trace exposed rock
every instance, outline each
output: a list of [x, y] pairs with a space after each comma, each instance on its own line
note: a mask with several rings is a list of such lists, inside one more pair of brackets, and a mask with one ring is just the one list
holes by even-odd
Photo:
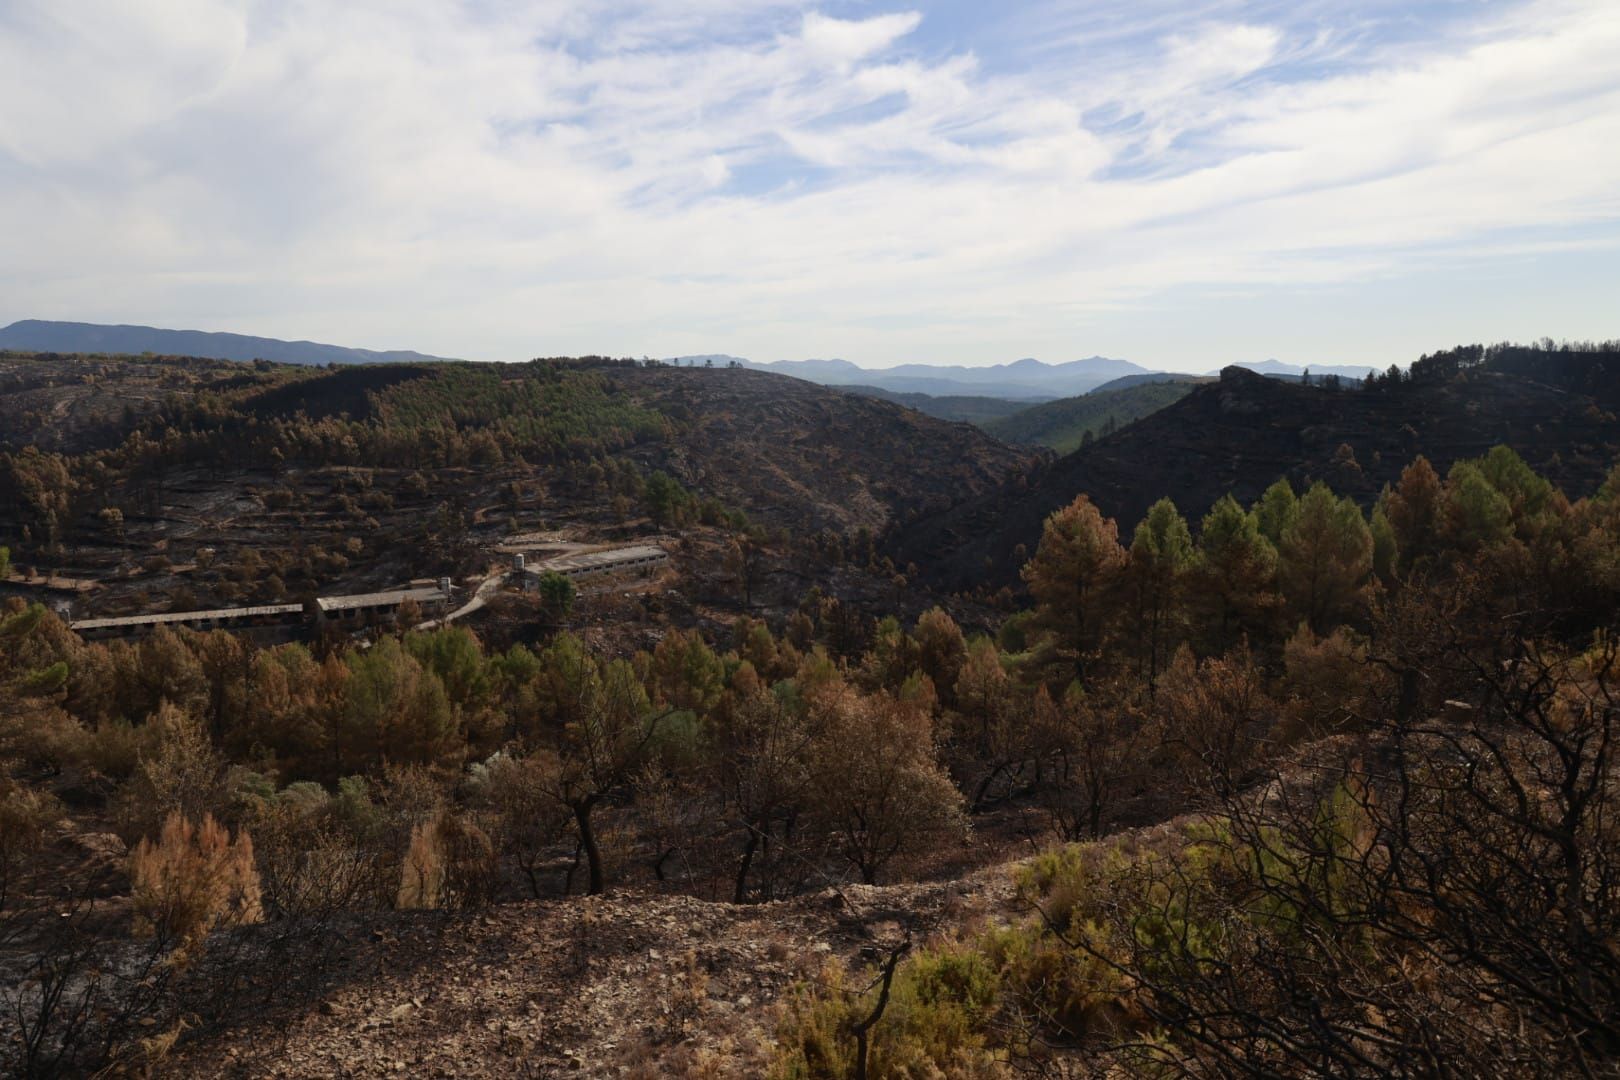
[[176, 1077], [237, 1076], [307, 1077], [320, 1076], [671, 1076], [701, 1058], [716, 1064], [718, 1076], [759, 1076], [771, 1046], [778, 999], [795, 981], [813, 975], [832, 954], [858, 965], [908, 931], [920, 939], [1008, 911], [1012, 890], [1007, 868], [997, 867], [947, 885], [845, 886], [837, 907], [829, 907], [826, 892], [794, 901], [749, 905], [711, 903], [684, 896], [629, 894], [505, 905], [466, 915], [396, 914], [335, 975], [332, 994], [315, 1004], [259, 1018], [252, 1026], [183, 1045], [159, 1074]]

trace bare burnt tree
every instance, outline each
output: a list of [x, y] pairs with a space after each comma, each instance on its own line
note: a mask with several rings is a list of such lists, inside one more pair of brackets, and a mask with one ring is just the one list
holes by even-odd
[[[1216, 1076], [1613, 1076], [1620, 1047], [1620, 832], [1615, 817], [1615, 737], [1620, 727], [1620, 648], [1607, 638], [1580, 652], [1533, 644], [1501, 621], [1488, 636], [1459, 607], [1430, 596], [1387, 612], [1370, 662], [1396, 672], [1385, 711], [1366, 719], [1362, 759], [1316, 769], [1304, 761], [1206, 817], [1178, 857], [1138, 860], [1120, 873], [1090, 916], [1097, 931], [1053, 923], [1071, 945], [1119, 976], [1144, 1021], [1114, 1047], [1181, 1074]], [[1469, 693], [1431, 704], [1422, 684], [1432, 680]]]

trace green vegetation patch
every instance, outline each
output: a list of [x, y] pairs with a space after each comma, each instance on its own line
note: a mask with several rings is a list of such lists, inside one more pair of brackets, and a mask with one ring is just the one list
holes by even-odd
[[1186, 396], [1197, 384], [1191, 381], [1167, 381], [1141, 384], [1112, 391], [1097, 392], [1033, 406], [1003, 418], [989, 420], [979, 425], [988, 433], [1008, 443], [1047, 446], [1063, 454], [1076, 450], [1090, 437], [1098, 437], [1168, 406]]

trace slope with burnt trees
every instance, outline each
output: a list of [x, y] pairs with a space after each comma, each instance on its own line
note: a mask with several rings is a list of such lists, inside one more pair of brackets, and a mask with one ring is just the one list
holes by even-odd
[[983, 496], [899, 532], [892, 544], [897, 562], [915, 562], [929, 579], [952, 588], [1013, 582], [1021, 548], [1032, 550], [1046, 516], [1084, 492], [1105, 512], [1128, 522], [1140, 519], [1152, 500], [1166, 494], [1187, 514], [1200, 514], [1226, 492], [1248, 504], [1279, 475], [1300, 487], [1321, 479], [1366, 506], [1420, 454], [1442, 471], [1497, 444], [1511, 447], [1573, 497], [1595, 491], [1620, 447], [1612, 385], [1620, 385], [1617, 349], [1577, 352], [1473, 347], [1428, 357], [1415, 364], [1412, 375], [1332, 388], [1285, 383], [1234, 367], [1174, 404]]
[[405, 364], [324, 369], [202, 360], [14, 355], [0, 358], [0, 384], [17, 406], [0, 419], [0, 537], [27, 570], [110, 582], [96, 597], [99, 614], [123, 614], [159, 603], [199, 606], [282, 601], [319, 590], [362, 591], [412, 577], [483, 572], [475, 555], [510, 532], [572, 528], [592, 537], [617, 538], [697, 524], [772, 531], [833, 551], [1001, 485], [1033, 460], [976, 430], [778, 375], [744, 370], [684, 369], [594, 358], [509, 365]]
[[838, 392], [801, 380], [753, 370], [614, 367], [609, 377], [638, 401], [670, 418], [678, 428], [674, 439], [638, 454], [694, 488], [755, 516], [785, 524], [849, 533], [865, 527], [875, 532], [999, 487], [1033, 463], [1036, 455], [1005, 446], [968, 424], [943, 421], [883, 400]]

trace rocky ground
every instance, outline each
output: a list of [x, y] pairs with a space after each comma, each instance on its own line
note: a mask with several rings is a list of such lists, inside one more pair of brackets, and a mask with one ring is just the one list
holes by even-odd
[[333, 990], [312, 1007], [262, 1017], [255, 1025], [186, 1045], [158, 1073], [176, 1077], [453, 1076], [748, 1077], [761, 1075], [771, 1047], [779, 1000], [797, 980], [813, 978], [834, 956], [856, 966], [876, 960], [909, 932], [916, 940], [1012, 914], [1012, 874], [1003, 865], [948, 883], [883, 887], [848, 885], [792, 901], [745, 906], [711, 903], [681, 896], [615, 893], [602, 897], [508, 904], [468, 914], [398, 915], [379, 925], [344, 958]]

